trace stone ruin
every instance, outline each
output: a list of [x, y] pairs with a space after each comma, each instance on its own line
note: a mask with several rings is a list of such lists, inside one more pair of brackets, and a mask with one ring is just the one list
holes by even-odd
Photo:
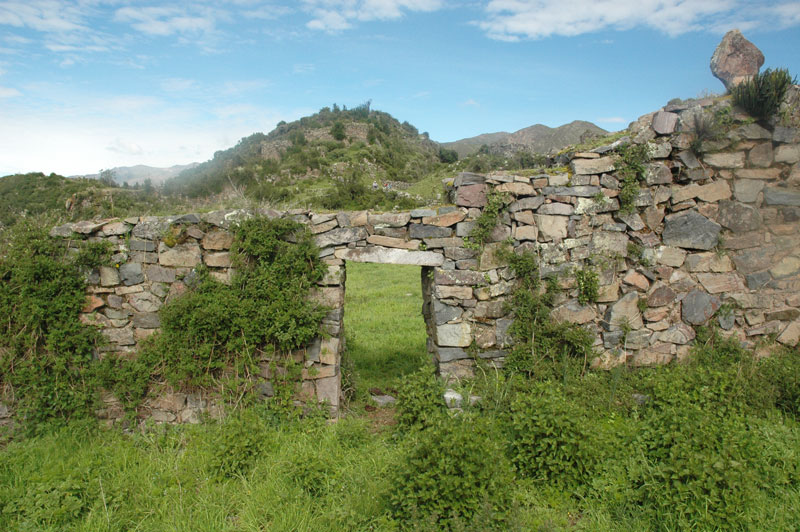
[[[388, 213], [358, 212], [260, 211], [270, 217], [287, 216], [308, 225], [330, 270], [313, 296], [330, 307], [320, 338], [294, 357], [305, 365], [298, 397], [328, 402], [334, 410], [340, 405], [340, 359], [344, 345], [343, 306], [348, 261], [420, 265], [424, 313], [432, 359], [441, 375], [455, 380], [471, 375], [477, 357], [500, 368], [512, 342], [507, 332], [515, 314], [505, 303], [515, 285], [514, 273], [498, 258], [497, 250], [509, 241], [516, 251], [531, 250], [539, 256], [541, 275], [558, 275], [563, 289], [551, 316], [579, 324], [595, 335], [594, 369], [621, 365], [648, 366], [672, 363], [687, 357], [697, 326], [713, 323], [751, 348], [771, 335], [784, 345], [797, 345], [800, 331], [800, 128], [777, 125], [769, 128], [747, 121], [718, 140], [709, 140], [693, 147], [695, 116], [731, 106], [725, 99], [707, 99], [669, 105], [635, 121], [628, 130], [629, 137], [584, 153], [574, 153], [567, 169], [530, 176], [501, 172], [484, 175], [461, 173], [448, 186], [453, 205]], [[240, 210], [169, 217], [144, 217], [67, 224], [53, 229], [52, 235], [70, 239], [77, 233], [90, 240], [106, 239], [115, 247], [118, 267], [102, 267], [89, 278], [84, 320], [101, 326], [108, 341], [105, 350], [135, 352], [137, 343], [159, 327], [158, 308], [187, 289], [182, 278], [202, 263], [223, 283], [231, 276], [231, 224], [255, 213]], [[612, 148], [627, 141], [647, 145], [651, 158], [632, 213], [620, 211], [620, 162]], [[150, 401], [151, 415], [162, 421], [193, 421], [208, 404], [201, 398], [173, 394]], [[478, 252], [464, 245], [491, 192], [504, 193], [507, 203], [487, 244]], [[592, 263], [599, 275], [599, 297], [595, 303], [579, 304], [573, 272]], [[174, 224], [186, 225], [187, 240], [171, 247], [159, 239]], [[121, 413], [110, 396], [106, 416]], [[735, 109], [728, 109], [736, 118], [746, 118]]]
[[[309, 226], [330, 271], [312, 296], [332, 308], [322, 323], [320, 337], [293, 357], [305, 367], [298, 389], [298, 399], [326, 401], [335, 413], [341, 397], [341, 356], [344, 346], [343, 309], [348, 261], [420, 265], [428, 348], [439, 373], [452, 380], [470, 376], [478, 359], [500, 368], [512, 342], [508, 332], [515, 315], [506, 303], [515, 285], [514, 275], [496, 252], [509, 241], [516, 251], [529, 250], [538, 254], [542, 276], [557, 275], [562, 288], [551, 317], [582, 325], [594, 335], [597, 354], [591, 367], [604, 370], [619, 365], [652, 366], [681, 362], [688, 354], [698, 326], [712, 323], [761, 355], [767, 338], [792, 347], [800, 340], [800, 131], [796, 118], [766, 126], [751, 122], [725, 98], [710, 98], [670, 104], [631, 123], [625, 138], [586, 152], [571, 154], [568, 168], [535, 175], [498, 172], [485, 175], [463, 173], [447, 184], [452, 205], [399, 212], [234, 211], [167, 217], [143, 217], [72, 223], [52, 229], [52, 236], [109, 241], [115, 249], [116, 267], [102, 267], [89, 277], [83, 320], [101, 327], [108, 342], [103, 350], [135, 353], [138, 342], [159, 329], [159, 307], [186, 290], [185, 277], [203, 263], [220, 282], [230, 280], [231, 225], [251, 214], [290, 217]], [[197, 422], [204, 411], [213, 414], [219, 406], [198, 395], [168, 393], [147, 402], [140, 414], [165, 422]], [[651, 159], [631, 213], [620, 210], [620, 160], [613, 149], [624, 142], [647, 146]], [[464, 244], [487, 202], [489, 192], [503, 193], [507, 204], [486, 245], [478, 252]], [[727, 113], [742, 124], [714, 140], [697, 139], [697, 117]], [[580, 304], [573, 272], [589, 266], [599, 273], [599, 295], [594, 303]], [[185, 225], [186, 240], [171, 247], [160, 238], [172, 225]], [[100, 417], [119, 418], [123, 412], [115, 397], [107, 396]], [[260, 391], [269, 396], [268, 365], [264, 362]], [[800, 87], [793, 86], [786, 101], [800, 101]]]

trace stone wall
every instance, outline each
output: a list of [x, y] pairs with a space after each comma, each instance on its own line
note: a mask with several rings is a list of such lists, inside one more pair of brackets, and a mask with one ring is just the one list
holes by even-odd
[[[267, 217], [288, 216], [309, 226], [331, 271], [313, 296], [333, 308], [322, 324], [326, 334], [294, 357], [305, 365], [299, 397], [327, 400], [335, 410], [339, 404], [345, 269], [347, 261], [421, 265], [424, 311], [431, 355], [441, 373], [454, 379], [471, 375], [475, 354], [500, 367], [511, 342], [507, 332], [514, 316], [505, 303], [515, 285], [513, 273], [497, 258], [496, 250], [510, 241], [516, 251], [531, 250], [539, 256], [542, 275], [558, 274], [563, 288], [552, 317], [581, 324], [595, 335], [598, 356], [591, 363], [598, 369], [624, 364], [641, 366], [665, 364], [686, 357], [697, 326], [715, 321], [723, 331], [750, 346], [772, 334], [785, 345], [796, 345], [800, 336], [800, 129], [778, 125], [767, 129], [747, 119], [724, 98], [669, 105], [632, 123], [626, 138], [588, 152], [571, 154], [568, 168], [535, 175], [461, 174], [448, 186], [453, 205], [401, 213], [262, 211]], [[115, 247], [115, 267], [101, 268], [89, 277], [84, 321], [100, 325], [109, 342], [106, 350], [135, 352], [137, 343], [159, 327], [158, 308], [183, 292], [195, 266], [205, 264], [223, 283], [230, 278], [230, 226], [253, 212], [233, 211], [162, 218], [135, 218], [69, 224], [53, 229], [54, 236], [109, 240]], [[624, 142], [647, 145], [652, 158], [632, 213], [620, 211], [620, 162], [613, 149]], [[505, 194], [506, 206], [488, 243], [478, 252], [463, 245], [492, 191]], [[200, 398], [171, 394], [148, 405], [164, 421], [193, 421], [208, 405]], [[722, 112], [740, 122], [719, 139], [697, 142], [694, 117]], [[597, 302], [580, 305], [572, 271], [592, 267], [599, 275], [600, 288]], [[799, 88], [794, 86], [789, 98], [797, 98]]]

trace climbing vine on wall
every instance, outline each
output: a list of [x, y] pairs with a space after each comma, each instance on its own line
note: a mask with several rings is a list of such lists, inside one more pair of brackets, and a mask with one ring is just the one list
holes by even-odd
[[159, 378], [178, 388], [216, 387], [225, 392], [241, 395], [252, 385], [252, 377], [258, 370], [259, 363], [270, 363], [274, 372], [292, 371], [294, 367], [288, 354], [310, 342], [319, 332], [319, 325], [327, 309], [309, 299], [310, 291], [325, 274], [327, 267], [318, 257], [318, 250], [309, 231], [302, 225], [290, 219], [254, 218], [243, 222], [234, 231], [233, 253], [236, 270], [230, 285], [219, 282], [204, 268], [198, 268], [187, 282], [191, 290], [161, 308], [161, 331], [146, 341], [135, 361], [115, 357], [106, 362], [109, 379], [117, 373], [124, 376], [112, 383], [112, 389], [133, 408], [145, 395], [152, 378]]

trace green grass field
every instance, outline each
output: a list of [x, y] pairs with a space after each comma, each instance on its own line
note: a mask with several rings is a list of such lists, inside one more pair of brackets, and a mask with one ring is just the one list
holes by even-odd
[[350, 359], [355, 377], [356, 392], [360, 395], [372, 388], [377, 388], [383, 391], [397, 387], [397, 378], [413, 372], [430, 361], [426, 350], [426, 331], [422, 315], [421, 268], [417, 266], [391, 265], [363, 263], [347, 263], [345, 312], [346, 357]]

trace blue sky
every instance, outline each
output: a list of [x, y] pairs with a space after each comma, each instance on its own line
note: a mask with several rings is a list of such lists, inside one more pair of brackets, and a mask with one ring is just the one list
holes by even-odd
[[738, 28], [766, 54], [765, 67], [786, 67], [794, 74], [800, 74], [800, 1], [779, 0], [353, 0], [142, 2], [119, 0], [0, 0], [0, 175], [31, 170], [70, 175], [135, 164], [165, 166], [205, 160], [255, 131], [269, 132], [281, 120], [291, 121], [335, 102], [351, 107], [372, 99], [372, 106], [413, 124], [437, 141], [450, 141], [487, 132], [513, 131], [539, 122], [554, 127], [577, 119], [589, 120], [609, 130], [617, 130], [675, 97], [693, 97], [707, 91], [722, 92], [722, 84], [709, 73], [709, 57], [727, 29]]

